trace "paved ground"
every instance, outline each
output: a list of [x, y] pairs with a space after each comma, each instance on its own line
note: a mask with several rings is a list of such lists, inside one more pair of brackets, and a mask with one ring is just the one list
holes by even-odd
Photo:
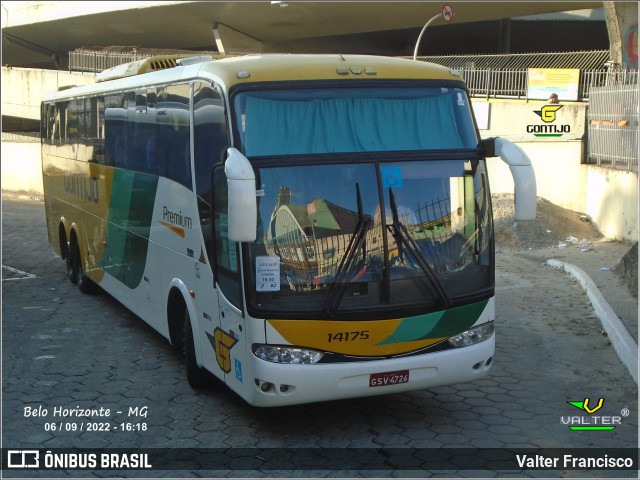
[[[107, 295], [84, 296], [66, 280], [63, 263], [47, 243], [42, 202], [3, 199], [2, 366], [2, 448], [214, 448], [216, 471], [194, 471], [193, 463], [185, 463], [185, 471], [154, 471], [153, 476], [397, 476], [436, 476], [560, 477], [632, 477], [638, 472], [537, 470], [518, 471], [457, 469], [455, 461], [446, 468], [411, 469], [400, 461], [396, 470], [367, 470], [343, 454], [366, 455], [391, 447], [412, 448], [411, 452], [432, 454], [445, 448], [590, 448], [593, 453], [638, 446], [638, 388], [611, 347], [582, 288], [564, 272], [546, 266], [543, 260], [563, 252], [501, 252], [497, 254], [497, 349], [491, 375], [474, 383], [364, 399], [264, 410], [249, 407], [222, 386], [195, 394], [184, 380], [182, 360], [164, 340]], [[600, 415], [621, 417], [614, 432], [579, 432], [570, 430], [561, 420], [573, 416], [588, 416], [566, 402], [605, 398]], [[604, 243], [583, 257], [599, 267], [611, 267], [625, 245]], [[110, 416], [72, 419], [59, 422], [52, 417], [55, 408], [110, 408]], [[4, 476], [115, 476], [123, 473], [104, 471], [10, 471]], [[347, 463], [313, 462], [292, 447], [325, 453]], [[256, 449], [297, 452], [280, 458], [268, 468]], [[86, 431], [89, 424], [107, 423], [110, 431]], [[25, 407], [30, 413], [47, 408], [48, 416], [25, 416]], [[135, 408], [146, 407], [145, 416], [127, 415]], [[615, 247], [617, 253], [604, 256]]]
[[544, 262], [548, 259], [554, 259], [574, 265], [582, 269], [596, 285], [636, 343], [638, 339], [638, 299], [632, 295], [628, 288], [620, 279], [614, 270], [622, 258], [632, 246], [619, 242], [605, 240], [592, 243], [584, 250], [580, 245], [569, 245], [564, 248], [550, 248], [519, 253], [524, 257]]

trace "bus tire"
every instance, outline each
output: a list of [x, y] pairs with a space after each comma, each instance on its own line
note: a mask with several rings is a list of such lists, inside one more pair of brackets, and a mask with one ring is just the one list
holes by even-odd
[[70, 244], [67, 240], [66, 233], [62, 222], [59, 227], [59, 240], [60, 252], [62, 257], [65, 262], [66, 272], [67, 276], [72, 284], [76, 284], [77, 280], [73, 267], [70, 251]]
[[78, 243], [76, 239], [73, 239], [71, 245], [71, 253], [69, 256], [71, 260], [73, 275], [80, 291], [85, 294], [90, 294], [94, 292], [94, 284], [85, 274], [82, 267], [82, 263], [80, 251]]
[[186, 375], [188, 383], [193, 389], [198, 390], [205, 388], [210, 382], [210, 377], [207, 371], [203, 368], [197, 365], [194, 338], [190, 318], [186, 304], [184, 310], [184, 354], [186, 369]]
[[69, 245], [67, 244], [66, 248], [65, 259], [66, 268], [67, 276], [72, 284], [77, 284], [78, 282], [76, 271], [74, 266], [72, 257]]

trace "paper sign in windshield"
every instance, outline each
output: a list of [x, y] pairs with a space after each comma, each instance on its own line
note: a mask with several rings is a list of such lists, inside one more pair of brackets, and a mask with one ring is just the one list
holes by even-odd
[[261, 292], [276, 291], [280, 291], [280, 257], [276, 256], [256, 256], [256, 291]]

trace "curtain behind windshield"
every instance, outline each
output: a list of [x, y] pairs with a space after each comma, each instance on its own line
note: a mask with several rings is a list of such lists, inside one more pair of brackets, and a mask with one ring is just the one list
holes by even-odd
[[246, 156], [288, 155], [292, 154], [410, 150], [475, 148], [475, 136], [468, 141], [464, 141], [469, 126], [464, 120], [460, 126], [456, 117], [456, 108], [465, 110], [458, 115], [466, 120], [469, 118], [467, 97], [460, 91], [444, 89], [445, 93], [421, 98], [382, 98], [353, 96], [346, 98], [317, 98], [294, 100], [280, 99], [258, 93], [244, 94], [244, 147]]

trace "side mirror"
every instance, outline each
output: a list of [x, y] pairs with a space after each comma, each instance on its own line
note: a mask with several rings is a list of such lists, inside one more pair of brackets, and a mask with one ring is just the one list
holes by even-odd
[[249, 160], [235, 148], [231, 147], [227, 149], [228, 156], [225, 162], [224, 169], [228, 187], [228, 239], [235, 242], [252, 242], [256, 240], [257, 234], [257, 207], [255, 181], [255, 174]]

